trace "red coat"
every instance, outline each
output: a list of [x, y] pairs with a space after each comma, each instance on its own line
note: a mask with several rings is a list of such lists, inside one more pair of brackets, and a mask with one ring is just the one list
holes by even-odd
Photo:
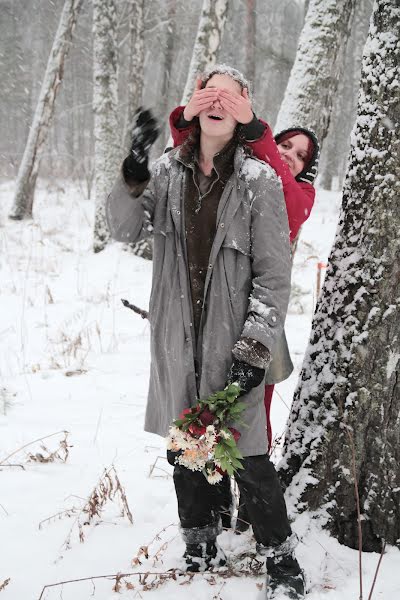
[[[291, 243], [295, 238], [301, 226], [308, 218], [310, 214], [314, 203], [315, 193], [315, 189], [311, 184], [303, 182], [297, 182], [291, 173], [288, 166], [281, 158], [270, 127], [267, 123], [261, 120], [265, 126], [265, 130], [261, 138], [255, 141], [245, 142], [252, 150], [255, 157], [270, 164], [274, 169], [282, 181], [284, 194], [288, 216]], [[191, 126], [179, 129], [176, 126], [184, 110], [185, 106], [179, 106], [170, 114], [170, 127], [175, 147], [182, 144], [185, 140], [191, 131]]]

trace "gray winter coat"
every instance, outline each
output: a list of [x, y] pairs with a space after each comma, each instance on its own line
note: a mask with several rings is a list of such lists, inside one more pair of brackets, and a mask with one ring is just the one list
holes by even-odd
[[[271, 167], [245, 154], [239, 145], [234, 156], [234, 172], [226, 185], [219, 203], [216, 232], [210, 256], [204, 294], [205, 301], [196, 348], [194, 341], [191, 297], [186, 258], [186, 247], [184, 235], [184, 176], [186, 168], [178, 148], [155, 162], [150, 183], [139, 197], [134, 197], [120, 175], [107, 201], [106, 214], [112, 237], [121, 242], [135, 242], [153, 232], [154, 242], [152, 288], [149, 307], [151, 332], [151, 373], [144, 430], [166, 436], [172, 422], [184, 408], [196, 404], [198, 397], [204, 397], [224, 387], [232, 359], [232, 349], [242, 336], [259, 341], [274, 354], [274, 349], [282, 340], [284, 323], [289, 298], [291, 265], [288, 220], [280, 182]], [[244, 456], [265, 454], [267, 446], [263, 383], [243, 397], [247, 405], [243, 418], [246, 425], [238, 426], [241, 436], [238, 444]], [[198, 381], [195, 374], [195, 358], [198, 365]]]

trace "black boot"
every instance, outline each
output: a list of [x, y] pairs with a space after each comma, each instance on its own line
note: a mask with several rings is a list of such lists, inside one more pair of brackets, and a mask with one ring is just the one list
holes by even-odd
[[266, 596], [267, 600], [300, 600], [305, 598], [305, 581], [304, 574], [293, 552], [285, 554], [274, 555], [267, 558], [266, 563], [267, 568], [266, 589]]
[[235, 529], [235, 533], [239, 534], [245, 532], [249, 529], [250, 525], [250, 518], [247, 511], [246, 505], [242, 502], [239, 506], [238, 511]]
[[223, 567], [226, 563], [226, 557], [223, 551], [215, 541], [209, 541], [207, 542], [202, 542], [195, 544], [186, 544], [186, 550], [183, 556], [186, 570], [192, 572], [203, 572], [207, 570], [211, 570], [215, 567]]

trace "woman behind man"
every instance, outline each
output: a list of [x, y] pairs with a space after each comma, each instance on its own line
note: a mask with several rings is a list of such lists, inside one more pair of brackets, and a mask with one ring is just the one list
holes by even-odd
[[[281, 179], [288, 217], [291, 244], [295, 241], [301, 226], [309, 217], [314, 203], [315, 191], [313, 184], [316, 177], [320, 150], [318, 141], [314, 133], [306, 128], [295, 127], [284, 130], [273, 137], [271, 129], [265, 121], [257, 119], [253, 112], [247, 88], [239, 94], [225, 90], [220, 90], [216, 99], [208, 87], [204, 87], [202, 80], [197, 78], [195, 92], [187, 105], [178, 107], [170, 114], [170, 128], [175, 147], [184, 143], [192, 131], [200, 111], [218, 105], [229, 112], [241, 125], [240, 135], [255, 157], [271, 165]], [[279, 383], [289, 376], [293, 368], [287, 348], [283, 345], [278, 351], [266, 377], [264, 401], [266, 411], [268, 444], [269, 451], [272, 443], [272, 430], [270, 416], [270, 409], [275, 383]], [[246, 529], [247, 519], [243, 513], [237, 529]]]

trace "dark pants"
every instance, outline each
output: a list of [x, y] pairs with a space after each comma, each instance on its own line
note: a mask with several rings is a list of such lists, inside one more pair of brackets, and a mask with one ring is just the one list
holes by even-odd
[[[244, 469], [237, 472], [235, 476], [240, 492], [241, 501], [245, 503], [249, 519], [257, 542], [266, 546], [276, 546], [283, 542], [292, 532], [288, 520], [285, 503], [282, 491], [275, 469], [267, 454], [259, 456], [247, 457], [243, 459]], [[224, 478], [220, 484], [210, 485], [203, 474], [197, 471], [192, 471], [180, 465], [175, 465], [174, 472], [174, 481], [178, 504], [178, 510], [181, 526], [186, 529], [205, 527], [217, 523], [220, 517], [220, 513], [224, 511], [224, 503], [230, 503], [230, 491], [227, 485], [228, 478]], [[170, 464], [174, 464], [176, 454], [168, 451], [168, 459]]]

